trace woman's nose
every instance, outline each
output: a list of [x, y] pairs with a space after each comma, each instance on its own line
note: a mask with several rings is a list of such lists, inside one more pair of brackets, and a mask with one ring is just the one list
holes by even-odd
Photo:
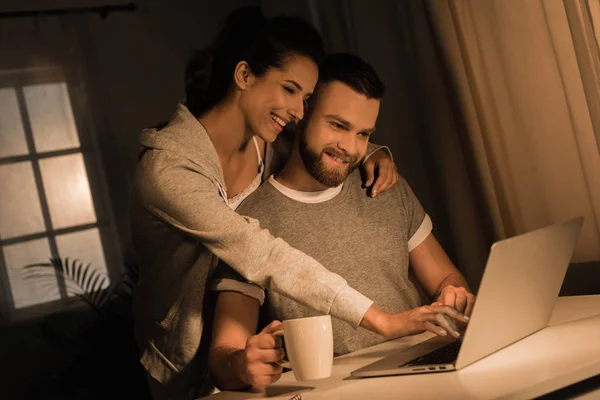
[[299, 120], [303, 119], [304, 115], [304, 101], [302, 101], [300, 105], [301, 106], [296, 105], [288, 110], [289, 115], [290, 115], [295, 122], [299, 121]]

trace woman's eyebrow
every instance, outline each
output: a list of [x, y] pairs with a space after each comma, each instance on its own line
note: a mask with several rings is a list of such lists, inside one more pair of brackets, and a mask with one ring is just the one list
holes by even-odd
[[286, 80], [284, 81], [292, 84], [300, 91], [302, 91], [303, 90], [301, 85], [295, 81], [293, 80]]

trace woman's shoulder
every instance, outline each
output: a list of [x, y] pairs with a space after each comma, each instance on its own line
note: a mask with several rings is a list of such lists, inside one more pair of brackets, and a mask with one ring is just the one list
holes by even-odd
[[161, 191], [165, 189], [174, 193], [179, 191], [184, 188], [204, 186], [218, 187], [218, 181], [208, 169], [199, 164], [192, 162], [186, 157], [176, 152], [165, 150], [151, 149], [147, 149], [140, 158], [136, 167], [134, 178], [134, 184], [145, 188], [149, 190]]

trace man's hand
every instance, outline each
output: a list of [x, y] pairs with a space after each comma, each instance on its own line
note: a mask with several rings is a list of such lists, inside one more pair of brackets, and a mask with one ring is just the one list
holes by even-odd
[[451, 321], [451, 319], [464, 322], [468, 321], [464, 316], [451, 307], [434, 304], [419, 307], [397, 314], [390, 316], [392, 324], [403, 325], [405, 328], [397, 327], [402, 334], [401, 336], [406, 336], [418, 334], [428, 331], [440, 336], [446, 336], [449, 334], [457, 338], [461, 335], [456, 326]]
[[446, 285], [442, 290], [435, 302], [441, 303], [443, 305], [451, 307], [455, 309], [459, 312], [469, 316], [471, 315], [476, 298], [473, 294], [468, 292], [464, 287], [458, 287], [451, 285]]
[[368, 158], [363, 164], [364, 174], [363, 182], [365, 187], [371, 187], [371, 197], [374, 197], [379, 194], [386, 191], [397, 184], [399, 181], [399, 174], [395, 164], [385, 150], [379, 149]]
[[246, 384], [262, 390], [268, 385], [273, 383], [280, 379], [282, 372], [282, 367], [278, 363], [284, 356], [281, 338], [274, 336], [273, 333], [281, 329], [281, 321], [273, 321], [258, 334], [248, 338], [245, 349], [239, 353], [238, 361], [239, 375], [239, 379]]
[[433, 303], [435, 304], [418, 307], [398, 314], [389, 314], [384, 312], [377, 305], [372, 305], [367, 312], [360, 325], [389, 339], [418, 334], [427, 330], [440, 336], [446, 336], [449, 334], [458, 338], [460, 334], [450, 319], [466, 323], [468, 322], [469, 318], [455, 310], [454, 308]]

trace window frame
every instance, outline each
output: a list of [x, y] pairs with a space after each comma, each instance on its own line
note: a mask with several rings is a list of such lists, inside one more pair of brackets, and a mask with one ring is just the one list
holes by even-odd
[[[109, 197], [98, 141], [94, 134], [92, 117], [80, 70], [55, 67], [36, 67], [18, 70], [0, 71], [0, 88], [16, 88], [18, 104], [28, 149], [28, 155], [10, 156], [0, 158], [0, 165], [6, 165], [18, 162], [26, 161], [31, 163], [44, 219], [45, 231], [6, 239], [0, 238], [0, 325], [36, 318], [52, 312], [72, 307], [75, 302], [67, 296], [65, 284], [59, 273], [56, 274], [60, 296], [59, 300], [46, 302], [38, 305], [16, 309], [13, 298], [8, 275], [8, 267], [4, 258], [4, 246], [41, 238], [48, 238], [52, 258], [59, 255], [55, 237], [61, 234], [77, 232], [98, 228], [109, 280], [114, 283], [123, 272], [122, 259], [119, 249], [119, 239]], [[96, 216], [96, 222], [57, 229], [53, 229], [39, 164], [40, 160], [81, 153], [91, 193], [92, 202]], [[35, 151], [34, 137], [23, 92], [23, 86], [47, 83], [65, 83], [71, 106], [80, 146], [75, 148], [47, 151], [39, 153]], [[63, 254], [61, 258], [79, 256], [76, 254]]]

